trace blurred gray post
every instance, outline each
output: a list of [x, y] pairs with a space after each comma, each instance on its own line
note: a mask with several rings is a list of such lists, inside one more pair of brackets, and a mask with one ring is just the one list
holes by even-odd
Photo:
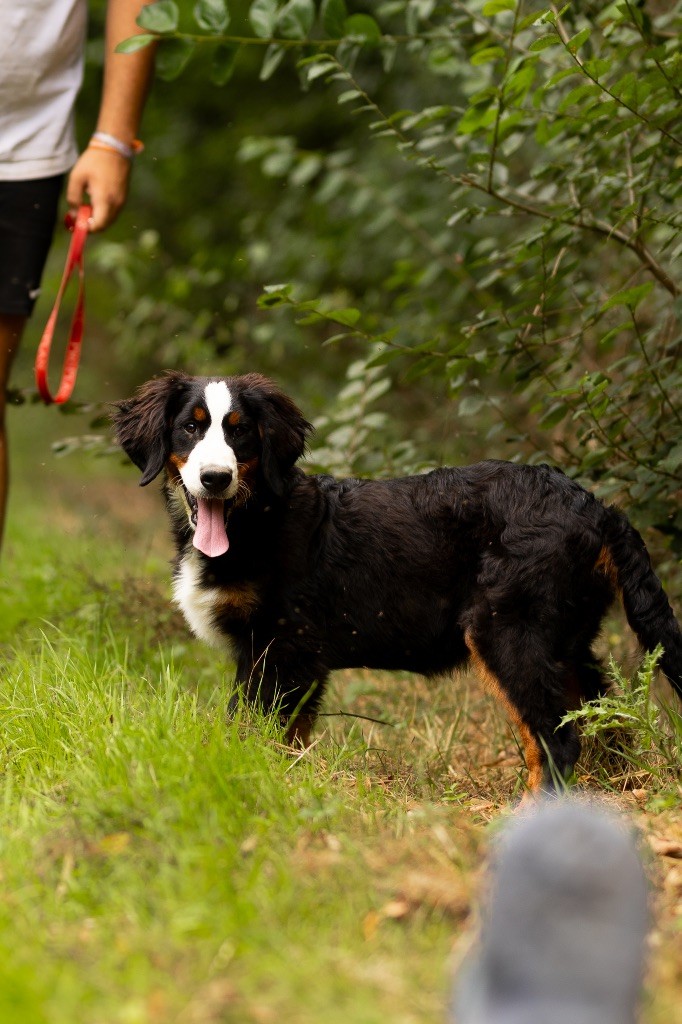
[[504, 832], [494, 856], [492, 889], [483, 916], [480, 947], [471, 957], [457, 981], [453, 1003], [453, 1024], [635, 1024], [643, 974], [645, 939], [649, 921], [646, 882], [634, 843], [626, 825], [598, 808], [569, 799], [543, 804], [528, 816], [522, 817]]

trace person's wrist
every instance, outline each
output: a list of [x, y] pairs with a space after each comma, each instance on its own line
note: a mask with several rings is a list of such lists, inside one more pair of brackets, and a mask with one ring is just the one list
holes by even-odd
[[87, 148], [103, 150], [109, 152], [116, 153], [127, 160], [132, 162], [137, 154], [141, 152], [144, 148], [143, 144], [140, 140], [136, 139], [131, 143], [127, 143], [111, 133], [97, 130], [92, 135]]

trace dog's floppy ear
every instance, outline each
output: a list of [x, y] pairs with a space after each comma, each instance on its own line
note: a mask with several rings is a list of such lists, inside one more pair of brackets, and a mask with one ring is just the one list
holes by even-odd
[[262, 441], [262, 452], [261, 469], [266, 482], [275, 494], [281, 497], [284, 492], [285, 478], [297, 460], [304, 454], [307, 436], [313, 429], [293, 401], [270, 380], [258, 374], [249, 374], [239, 378], [243, 390], [243, 397], [256, 417]]
[[191, 377], [177, 371], [169, 371], [162, 376], [151, 380], [140, 386], [132, 398], [115, 403], [115, 410], [112, 417], [118, 442], [132, 461], [142, 472], [141, 487], [149, 484], [161, 472], [169, 453], [169, 428], [173, 410], [186, 391]]

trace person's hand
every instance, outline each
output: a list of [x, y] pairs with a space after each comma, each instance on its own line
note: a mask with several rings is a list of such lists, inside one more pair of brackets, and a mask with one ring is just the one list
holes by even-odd
[[74, 166], [68, 180], [66, 196], [70, 210], [73, 214], [85, 200], [86, 192], [93, 209], [89, 224], [91, 232], [101, 231], [110, 225], [117, 217], [126, 200], [131, 169], [131, 161], [117, 153], [92, 147], [85, 150]]

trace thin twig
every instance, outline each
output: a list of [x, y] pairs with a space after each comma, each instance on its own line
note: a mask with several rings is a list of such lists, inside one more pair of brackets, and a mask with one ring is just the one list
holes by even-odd
[[340, 711], [335, 712], [325, 712], [319, 713], [318, 717], [347, 717], [359, 719], [371, 722], [377, 724], [390, 727], [395, 727], [391, 722], [355, 713]]

